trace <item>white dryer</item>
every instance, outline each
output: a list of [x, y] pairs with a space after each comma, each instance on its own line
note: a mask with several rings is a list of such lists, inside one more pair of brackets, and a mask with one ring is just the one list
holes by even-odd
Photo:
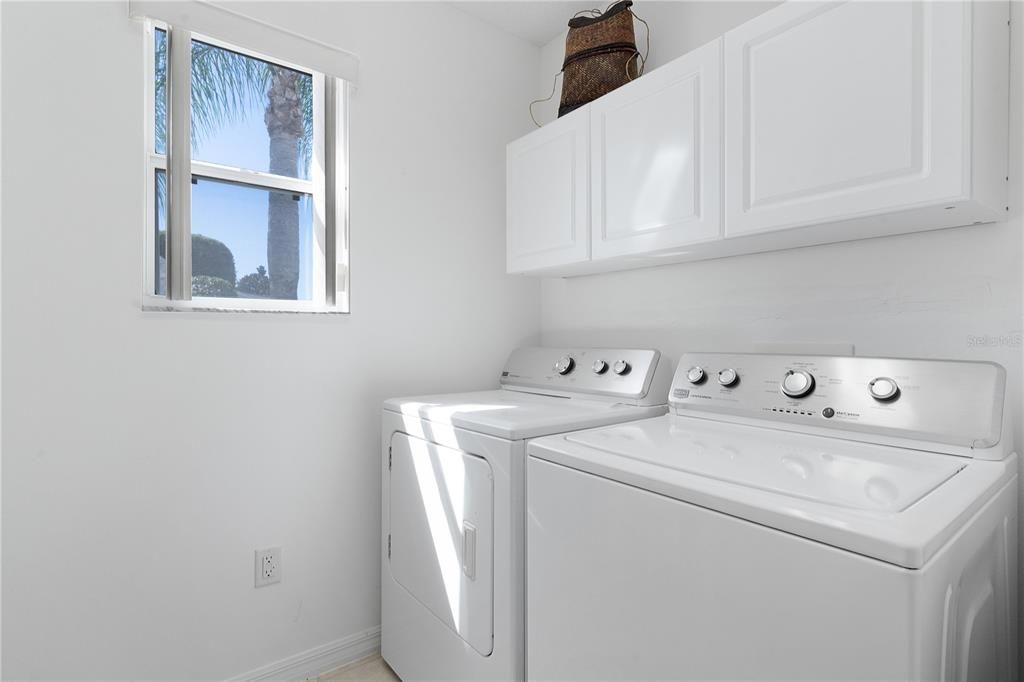
[[382, 434], [382, 656], [402, 679], [523, 679], [525, 674], [524, 495], [526, 444], [531, 438], [664, 415], [672, 372], [666, 360], [655, 350], [525, 348], [513, 352], [500, 376], [500, 390], [391, 399], [384, 403]]
[[681, 358], [670, 396], [671, 414], [643, 421], [539, 439], [529, 445], [527, 484], [528, 678], [535, 679], [765, 679], [1016, 680], [1017, 468], [1003, 414], [1005, 371], [991, 363], [840, 357], [689, 353]]

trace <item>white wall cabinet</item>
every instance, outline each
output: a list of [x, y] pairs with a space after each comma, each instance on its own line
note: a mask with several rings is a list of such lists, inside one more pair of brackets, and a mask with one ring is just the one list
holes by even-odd
[[[1005, 3], [911, 2], [789, 3], [751, 20], [725, 35], [726, 103], [726, 234], [730, 236], [851, 219], [928, 206], [936, 210], [912, 217], [923, 228], [996, 220], [1005, 209], [1006, 119], [1005, 85], [985, 81], [997, 75], [1005, 82], [1007, 50], [991, 48], [1008, 43], [1007, 10]], [[981, 95], [980, 108], [974, 112], [974, 97]]]
[[507, 270], [510, 274], [587, 262], [590, 257], [589, 184], [589, 113], [589, 104], [508, 145], [506, 174], [507, 192]]
[[[1007, 200], [1009, 9], [1008, 2], [788, 2], [758, 16], [715, 41], [657, 69], [509, 146], [508, 271], [569, 276], [1004, 220]], [[589, 190], [589, 211], [580, 203]]]
[[722, 106], [722, 40], [717, 40], [651, 72], [646, 76], [591, 103], [591, 227], [593, 259], [649, 253], [719, 238], [721, 234]]

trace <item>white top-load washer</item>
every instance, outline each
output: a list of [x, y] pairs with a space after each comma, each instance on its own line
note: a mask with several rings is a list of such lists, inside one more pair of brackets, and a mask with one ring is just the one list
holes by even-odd
[[523, 348], [512, 353], [500, 377], [500, 390], [391, 399], [384, 403], [382, 434], [382, 656], [402, 679], [523, 679], [525, 674], [524, 561], [524, 486], [526, 442], [536, 437], [657, 416], [667, 413], [666, 398], [673, 371], [656, 350]]
[[532, 679], [873, 679], [1016, 680], [1017, 468], [1003, 414], [1005, 371], [992, 363], [843, 357], [694, 353], [682, 356], [670, 394], [670, 414], [638, 422], [537, 439], [528, 447], [527, 496], [528, 677]]

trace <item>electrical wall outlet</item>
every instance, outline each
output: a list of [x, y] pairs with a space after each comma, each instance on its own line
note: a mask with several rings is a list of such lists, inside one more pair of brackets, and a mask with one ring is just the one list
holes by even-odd
[[259, 587], [280, 582], [281, 578], [282, 565], [281, 560], [281, 548], [275, 547], [276, 548], [259, 549], [255, 551], [255, 587]]

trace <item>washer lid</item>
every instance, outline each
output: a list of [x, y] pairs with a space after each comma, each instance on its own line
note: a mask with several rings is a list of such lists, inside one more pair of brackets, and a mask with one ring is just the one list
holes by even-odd
[[528, 443], [528, 455], [763, 525], [907, 568], [921, 568], [1003, 486], [1012, 484], [1017, 469], [1016, 456], [990, 461], [714, 421], [671, 414], [638, 422], [537, 439]]
[[667, 422], [667, 428], [654, 429], [628, 424], [567, 435], [566, 440], [633, 460], [820, 503], [858, 509], [896, 512], [904, 510], [964, 468], [969, 460], [957, 457], [870, 445], [834, 439], [731, 426], [691, 419], [680, 418]]
[[667, 412], [667, 405], [653, 406], [637, 406], [593, 400], [536, 394], [510, 390], [494, 390], [469, 393], [432, 395], [404, 398], [395, 398], [385, 401], [384, 409], [398, 413], [405, 419], [427, 420], [436, 428], [460, 428], [511, 440], [517, 440], [612, 424], [662, 415]]

